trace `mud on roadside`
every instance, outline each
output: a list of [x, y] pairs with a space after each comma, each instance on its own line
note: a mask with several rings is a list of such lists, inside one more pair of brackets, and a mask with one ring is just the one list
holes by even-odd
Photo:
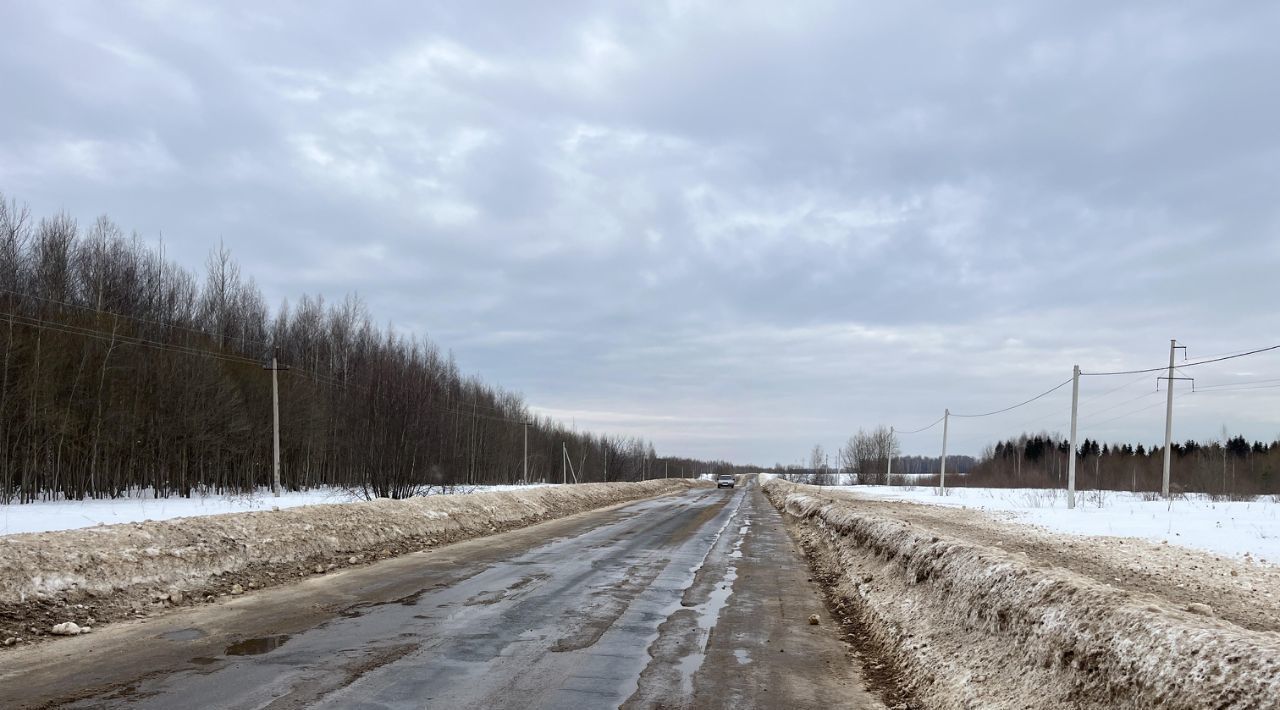
[[841, 594], [839, 589], [842, 576], [836, 562], [816, 540], [808, 524], [784, 517], [787, 531], [803, 552], [814, 581], [818, 582], [829, 614], [840, 626], [842, 638], [850, 645], [855, 662], [859, 665], [867, 689], [876, 694], [890, 710], [919, 710], [924, 707], [915, 698], [905, 681], [905, 676], [891, 648], [887, 648], [871, 633], [870, 610], [856, 598]]

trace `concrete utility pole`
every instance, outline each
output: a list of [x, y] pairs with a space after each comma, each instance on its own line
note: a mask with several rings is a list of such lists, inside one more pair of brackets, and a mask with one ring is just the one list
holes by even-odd
[[949, 421], [949, 409], [944, 409], [944, 426], [942, 450], [940, 484], [941, 492], [945, 495], [946, 488], [945, 481], [946, 468], [947, 444]]
[[1076, 474], [1077, 421], [1079, 387], [1080, 367], [1076, 364], [1073, 368], [1073, 380], [1070, 437], [1068, 492], [1067, 500], [1069, 509], [1075, 508]]
[[1165, 444], [1163, 464], [1162, 496], [1168, 500], [1170, 493], [1170, 480], [1171, 456], [1173, 399], [1174, 366], [1175, 350], [1181, 348], [1185, 350], [1185, 346], [1178, 346], [1175, 339], [1171, 339], [1167, 380], [1166, 424], [1165, 431]]
[[276, 347], [273, 352], [271, 365], [262, 367], [272, 372], [273, 418], [273, 497], [281, 497], [281, 478], [280, 433], [278, 375], [279, 370], [288, 370], [288, 367], [279, 365], [279, 356], [280, 348]]
[[[575, 484], [579, 482], [576, 475], [576, 471], [570, 458], [567, 453], [567, 444], [562, 442], [562, 467], [565, 471], [563, 480], [566, 484], [568, 475], [572, 475], [574, 479]], [[584, 453], [582, 462], [580, 462], [580, 467], [585, 469], [585, 458], [586, 454]]]
[[891, 485], [891, 477], [894, 442], [894, 434], [895, 430], [892, 425], [890, 428], [890, 435], [888, 443], [886, 478], [886, 485]]
[[567, 469], [568, 465], [567, 446], [563, 441], [562, 444], [562, 484], [567, 484]]
[[527, 485], [528, 481], [528, 427], [531, 422], [523, 422], [523, 466], [522, 483]]

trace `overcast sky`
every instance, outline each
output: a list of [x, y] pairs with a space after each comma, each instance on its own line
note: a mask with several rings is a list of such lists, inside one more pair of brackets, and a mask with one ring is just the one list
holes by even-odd
[[[195, 269], [221, 238], [274, 304], [309, 292], [333, 299], [358, 291], [378, 321], [452, 349], [463, 369], [522, 394], [538, 409], [586, 427], [649, 437], [660, 452], [764, 463], [797, 462], [815, 442], [833, 448], [861, 426], [920, 427], [951, 410], [977, 413], [1016, 403], [1067, 379], [1075, 362], [1087, 370], [1154, 366], [1166, 361], [1170, 337], [1187, 343], [1192, 358], [1280, 343], [1280, 90], [1280, 5], [1268, 2], [992, 2], [982, 3], [855, 2], [470, 2], [322, 3], [0, 3], [0, 191], [46, 216], [62, 209], [85, 221], [104, 213]], [[1163, 399], [1148, 375], [1084, 380], [1081, 435], [1155, 443], [1163, 438]], [[1175, 437], [1213, 438], [1223, 426], [1267, 441], [1280, 434], [1280, 388], [1186, 394], [1176, 402]], [[951, 452], [976, 454], [992, 439], [1026, 429], [1068, 430], [1069, 386], [1027, 407], [987, 419], [951, 420]], [[1198, 387], [1280, 377], [1280, 353], [1194, 369]], [[902, 440], [906, 452], [938, 453], [940, 427]]]

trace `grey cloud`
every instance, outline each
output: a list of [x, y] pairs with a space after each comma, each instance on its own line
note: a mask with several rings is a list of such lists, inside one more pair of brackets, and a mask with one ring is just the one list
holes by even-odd
[[[519, 391], [547, 410], [583, 412], [578, 424], [653, 433], [660, 450], [760, 461], [792, 460], [818, 439], [831, 445], [862, 425], [928, 423], [943, 408], [995, 409], [1062, 380], [1073, 362], [1151, 365], [1171, 336], [1218, 351], [1253, 345], [1276, 331], [1271, 280], [1280, 262], [1276, 195], [1280, 107], [1269, 72], [1280, 52], [1269, 32], [1280, 12], [1268, 3], [993, 3], [981, 9], [930, 3], [718, 3], [454, 3], [414, 9], [380, 1], [342, 9], [299, 2], [266, 6], [10, 5], [0, 11], [14, 38], [0, 48], [8, 110], [0, 113], [0, 189], [45, 213], [64, 208], [85, 220], [104, 212], [193, 266], [222, 238], [274, 301], [320, 291], [332, 300], [358, 290], [377, 318], [452, 347], [464, 367]], [[1225, 422], [1257, 438], [1276, 434], [1275, 400], [1264, 392], [1249, 400], [1198, 399], [1179, 422], [1180, 435], [1210, 436]], [[957, 446], [970, 452], [1036, 417], [1055, 427], [1062, 401], [1051, 397], [1016, 416], [958, 425]], [[1145, 412], [1092, 435], [1155, 439]]]

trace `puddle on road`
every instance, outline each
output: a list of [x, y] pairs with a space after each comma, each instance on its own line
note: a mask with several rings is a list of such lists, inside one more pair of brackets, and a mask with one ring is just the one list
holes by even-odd
[[350, 619], [362, 617], [379, 607], [390, 605], [417, 606], [420, 599], [423, 595], [442, 585], [437, 584], [432, 587], [421, 589], [408, 595], [387, 601], [364, 602], [346, 607], [338, 612], [339, 616]]
[[[720, 582], [710, 591], [708, 600], [702, 604], [695, 606], [700, 640], [699, 647], [693, 652], [679, 659], [678, 664], [681, 674], [681, 684], [684, 697], [691, 698], [694, 690], [693, 685], [694, 676], [704, 663], [707, 643], [709, 642], [712, 629], [716, 626], [719, 616], [733, 593], [733, 587], [737, 578], [737, 566], [729, 563]], [[743, 531], [748, 530], [749, 524], [740, 530], [729, 557], [741, 557], [741, 547], [745, 539]]]
[[245, 640], [226, 647], [225, 654], [231, 656], [237, 656], [258, 655], [267, 653], [278, 648], [288, 641], [290, 636], [286, 634], [277, 635]]
[[744, 649], [735, 649], [733, 652], [738, 664], [741, 665], [748, 665], [751, 661], [749, 652]]
[[[692, 697], [694, 677], [705, 661], [707, 644], [721, 612], [728, 602], [738, 575], [737, 566], [731, 560], [742, 557], [741, 548], [752, 523], [750, 515], [745, 513], [738, 523], [736, 538], [726, 557], [730, 560], [726, 565], [723, 575], [718, 581], [714, 582], [706, 600], [700, 603], [687, 603], [683, 595], [660, 614], [669, 620], [678, 612], [691, 612], [694, 616], [694, 625], [692, 629], [697, 635], [696, 647], [686, 654], [676, 659], [673, 665], [680, 675], [680, 694], [687, 701]], [[737, 503], [719, 529], [712, 535], [706, 552], [700, 561], [688, 569], [684, 582], [678, 586], [686, 592], [697, 583], [698, 574], [703, 568], [723, 536], [730, 530], [742, 507], [745, 497], [739, 497]], [[655, 655], [653, 646], [661, 636], [660, 624], [645, 644], [651, 658]], [[628, 698], [640, 691], [644, 669], [626, 694]]]
[[208, 633], [196, 628], [187, 628], [159, 634], [160, 639], [172, 641], [188, 641], [200, 639], [206, 637]]

